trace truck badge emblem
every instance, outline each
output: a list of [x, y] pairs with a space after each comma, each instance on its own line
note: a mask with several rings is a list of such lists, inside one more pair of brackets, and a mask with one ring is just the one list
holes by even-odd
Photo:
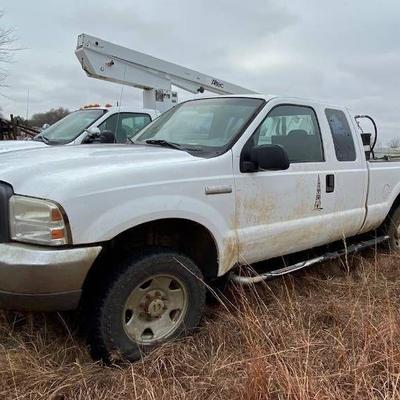
[[224, 87], [224, 84], [216, 79], [212, 79], [212, 80], [211, 84], [217, 87], [222, 88]]
[[316, 196], [314, 206], [314, 210], [323, 210], [323, 208], [321, 206], [321, 190], [320, 177], [318, 174], [317, 187]]

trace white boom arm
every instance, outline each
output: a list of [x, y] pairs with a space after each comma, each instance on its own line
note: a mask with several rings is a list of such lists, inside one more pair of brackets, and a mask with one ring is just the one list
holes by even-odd
[[202, 93], [206, 90], [218, 94], [242, 94], [255, 92], [228, 82], [212, 77], [176, 64], [165, 61], [140, 52], [117, 45], [86, 34], [78, 35], [77, 47], [75, 53], [85, 72], [90, 77], [127, 85], [143, 89], [143, 104], [144, 108], [156, 109], [160, 111], [165, 111], [177, 103], [177, 93], [171, 91], [171, 84], [192, 93]]

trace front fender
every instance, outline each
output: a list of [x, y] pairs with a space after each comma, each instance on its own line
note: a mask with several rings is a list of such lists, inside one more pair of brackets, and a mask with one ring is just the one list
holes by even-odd
[[157, 195], [134, 199], [130, 201], [120, 202], [91, 218], [88, 223], [84, 225], [82, 220], [71, 221], [72, 233], [74, 244], [83, 244], [109, 241], [123, 232], [142, 224], [162, 219], [174, 218], [187, 220], [195, 222], [206, 228], [212, 235], [216, 243], [219, 261], [219, 275], [223, 274], [235, 264], [237, 260], [232, 254], [235, 247], [236, 236], [234, 228], [234, 206], [228, 214], [229, 203], [233, 205], [233, 195], [227, 195], [227, 207], [222, 211], [208, 202], [181, 195]]

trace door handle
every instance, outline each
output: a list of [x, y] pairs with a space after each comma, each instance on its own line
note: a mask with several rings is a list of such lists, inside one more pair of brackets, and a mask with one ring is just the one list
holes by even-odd
[[335, 186], [335, 178], [334, 174], [329, 174], [327, 175], [326, 176], [326, 191], [327, 193], [331, 193], [334, 192]]

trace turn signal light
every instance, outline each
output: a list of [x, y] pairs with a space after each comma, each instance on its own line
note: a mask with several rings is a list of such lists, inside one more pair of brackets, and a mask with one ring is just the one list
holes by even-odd
[[55, 222], [64, 220], [63, 219], [63, 217], [59, 209], [52, 209], [51, 212], [51, 220]]
[[53, 229], [51, 232], [51, 236], [52, 240], [56, 240], [63, 239], [65, 236], [64, 229]]

